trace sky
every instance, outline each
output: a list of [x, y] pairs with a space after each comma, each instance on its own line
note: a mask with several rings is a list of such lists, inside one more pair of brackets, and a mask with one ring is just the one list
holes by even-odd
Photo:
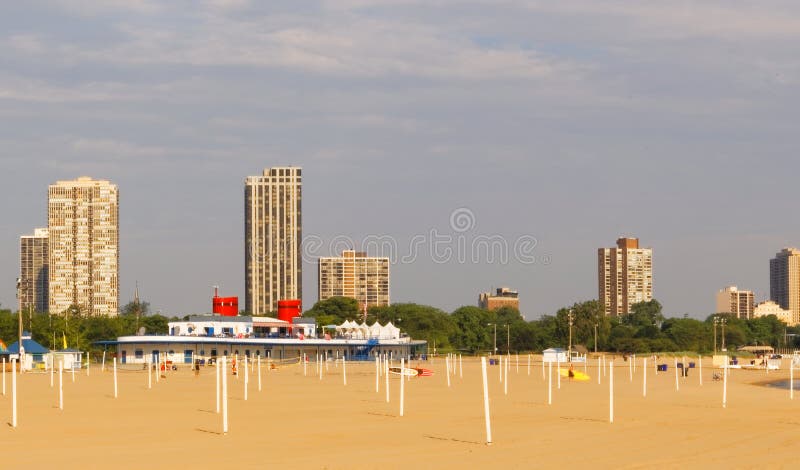
[[768, 259], [784, 247], [800, 245], [797, 187], [800, 98], [800, 3], [793, 1], [675, 1], [393, 0], [269, 1], [45, 0], [4, 4], [0, 18], [0, 208], [0, 305], [16, 309], [15, 280], [19, 272], [19, 236], [46, 225], [48, 184], [85, 175], [114, 182], [120, 190], [120, 303], [131, 301], [136, 283], [153, 310], [172, 316], [209, 311], [214, 284], [244, 305], [243, 185], [245, 176], [260, 174], [265, 167], [294, 165], [303, 167], [304, 307], [317, 301], [316, 259], [352, 247], [392, 257], [391, 301], [429, 304], [450, 311], [462, 305], [476, 305], [478, 293], [504, 285], [520, 291], [521, 312], [530, 320], [597, 295], [597, 248], [613, 246], [619, 236], [632, 236], [654, 251], [654, 293], [667, 315], [703, 318], [714, 311], [714, 292], [730, 284], [754, 291], [759, 302], [769, 296]]

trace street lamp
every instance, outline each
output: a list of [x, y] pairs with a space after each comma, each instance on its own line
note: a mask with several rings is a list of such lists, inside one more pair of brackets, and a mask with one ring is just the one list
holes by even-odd
[[720, 319], [716, 316], [714, 316], [713, 321], [713, 350], [715, 355], [716, 353], [716, 347], [717, 341], [716, 337], [717, 325]]
[[510, 355], [510, 324], [506, 324], [505, 326], [507, 327], [507, 354]]
[[725, 328], [726, 318], [721, 318], [720, 322], [721, 324], [721, 347], [722, 351], [726, 351], [725, 340]]
[[574, 316], [573, 309], [570, 309], [568, 313], [569, 333], [568, 352], [568, 356], [570, 363], [571, 361], [571, 357], [572, 335], [572, 331]]
[[488, 323], [487, 326], [494, 326], [494, 347], [493, 352], [496, 356], [497, 352], [497, 324], [495, 323]]
[[594, 323], [594, 352], [597, 353], [597, 330], [598, 324], [596, 323]]

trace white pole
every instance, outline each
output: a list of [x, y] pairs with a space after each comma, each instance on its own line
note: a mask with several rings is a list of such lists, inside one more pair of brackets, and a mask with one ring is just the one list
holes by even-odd
[[703, 385], [702, 374], [702, 356], [698, 356], [698, 359], [699, 372], [698, 374], [700, 387], [701, 386]]
[[71, 367], [71, 375], [72, 381], [74, 384], [75, 380], [75, 372], [74, 361]]
[[609, 364], [609, 422], [612, 423], [614, 422], [614, 392], [613, 363], [613, 359]]
[[560, 376], [561, 378], [560, 371], [560, 356], [557, 355], [557, 372], [556, 376], [557, 380], [557, 389], [560, 390], [561, 382]]
[[11, 362], [12, 366], [12, 427], [16, 428], [18, 423], [17, 416], [17, 387], [16, 385], [17, 381], [15, 372], [17, 360], [13, 358]]
[[647, 387], [647, 360], [645, 357], [643, 360], [643, 397], [646, 397]]
[[449, 353], [446, 357], [446, 366], [447, 374], [446, 372], [447, 377], [447, 381], [448, 389], [451, 385], [450, 372], [450, 358]]
[[113, 358], [113, 363], [114, 383], [114, 398], [118, 398], [118, 387], [117, 376], [116, 357]]
[[301, 359], [303, 362], [303, 372], [304, 376], [307, 376], [307, 357], [306, 353], [303, 353], [301, 357]]
[[460, 378], [464, 379], [463, 378], [463, 361], [462, 356], [463, 355], [459, 354], [459, 372]]
[[631, 358], [630, 357], [628, 362], [629, 364], [629, 374], [630, 382], [632, 382], [633, 376], [633, 365], [634, 359]]
[[509, 362], [509, 358], [507, 357], [505, 362], [504, 373], [505, 374], [504, 381], [504, 394], [507, 395], [508, 393], [508, 378]]
[[248, 387], [249, 381], [248, 360], [247, 355], [245, 355], [243, 360], [244, 362], [243, 367], [244, 365], [244, 401], [248, 401]]
[[261, 368], [260, 353], [257, 359], [257, 365], [258, 385], [258, 391], [261, 392], [262, 390], [262, 383]]
[[224, 371], [226, 370], [227, 357], [223, 355], [222, 362], [222, 404], [223, 432], [225, 435], [228, 431], [228, 406], [227, 381], [227, 375]]
[[319, 371], [319, 379], [322, 380], [323, 374], [323, 367], [321, 362], [322, 358], [322, 355], [318, 355]]
[[389, 368], [388, 357], [385, 357], [384, 364], [385, 389], [386, 391], [386, 402], [389, 403], [390, 401], [389, 374]]
[[549, 362], [548, 363], [548, 405], [552, 405], [552, 361], [551, 361]]
[[722, 404], [723, 408], [726, 408], [727, 400], [727, 369], [728, 365], [726, 359], [723, 370], [724, 371], [723, 380], [723, 399]]
[[346, 360], [343, 356], [342, 358], [343, 370], [343, 383], [346, 387], [347, 383], [346, 366]]
[[379, 387], [380, 365], [380, 361], [379, 356], [375, 356], [375, 387], [376, 393], [379, 393]]
[[55, 357], [54, 357], [51, 352], [51, 356], [50, 363], [51, 361], [50, 368], [50, 385], [52, 389], [54, 386], [54, 377], [55, 361]]
[[146, 363], [148, 370], [148, 389], [152, 389], [152, 372], [151, 359], [147, 359]]
[[678, 370], [677, 363], [678, 365], [677, 358], [674, 358], [675, 377], [675, 381], [676, 391], [679, 391], [679, 387]]
[[59, 365], [59, 409], [63, 411], [63, 360]]
[[104, 349], [103, 353], [101, 367], [101, 372], [104, 372], [105, 369], [104, 368], [106, 352]]
[[87, 370], [86, 368], [87, 377], [90, 376], [90, 361], [89, 352], [88, 349], [86, 353], [87, 357]]
[[598, 385], [601, 384], [602, 369], [601, 362], [601, 358], [599, 357], [596, 359], [598, 360], [597, 369], [597, 381]]
[[160, 369], [161, 363], [160, 354], [157, 359], [155, 364], [156, 366], [156, 383], [159, 383], [160, 381], [160, 376], [161, 374]]
[[486, 432], [486, 436], [487, 445], [491, 445], [492, 442], [491, 433], [490, 415], [487, 377], [486, 358], [482, 356], [481, 360], [482, 368], [483, 390], [484, 402], [484, 409]]
[[499, 363], [500, 368], [498, 369], [499, 373], [499, 382], [502, 383], [503, 379], [503, 371], [502, 367], [503, 363], [503, 359], [502, 355], [498, 355]]
[[[405, 380], [403, 380], [403, 375], [401, 375], [400, 378], [400, 417], [404, 416], [404, 386]], [[401, 374], [404, 374], [405, 370], [405, 359], [401, 357]]]
[[527, 375], [530, 376], [531, 368], [531, 354], [529, 353], [527, 357], [528, 360], [527, 365]]
[[215, 369], [216, 377], [216, 385], [215, 389], [216, 393], [216, 413], [219, 414], [220, 412], [220, 390], [221, 386], [220, 379], [220, 371], [221, 367], [220, 362], [220, 358], [217, 358], [215, 362], [216, 370]]

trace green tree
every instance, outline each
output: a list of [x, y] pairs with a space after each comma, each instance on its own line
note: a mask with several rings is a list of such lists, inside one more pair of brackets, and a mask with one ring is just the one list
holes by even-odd
[[473, 306], [464, 306], [457, 309], [450, 315], [453, 325], [453, 331], [449, 341], [456, 349], [463, 350], [473, 353], [480, 351], [490, 350], [492, 346], [493, 334], [490, 330], [489, 324], [491, 317], [489, 311]]
[[356, 320], [360, 318], [361, 314], [358, 307], [358, 302], [355, 298], [335, 296], [327, 299], [316, 302], [312, 308], [303, 314], [304, 317], [312, 317], [316, 319], [318, 325], [337, 325], [342, 323], [346, 320]]

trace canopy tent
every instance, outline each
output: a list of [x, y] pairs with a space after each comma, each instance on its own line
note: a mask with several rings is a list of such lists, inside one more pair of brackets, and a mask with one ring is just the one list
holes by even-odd
[[365, 339], [369, 338], [382, 339], [400, 339], [400, 329], [396, 327], [390, 322], [383, 326], [377, 321], [373, 325], [368, 325], [364, 323], [360, 324], [347, 320], [340, 325], [334, 327], [338, 333], [354, 339]]

